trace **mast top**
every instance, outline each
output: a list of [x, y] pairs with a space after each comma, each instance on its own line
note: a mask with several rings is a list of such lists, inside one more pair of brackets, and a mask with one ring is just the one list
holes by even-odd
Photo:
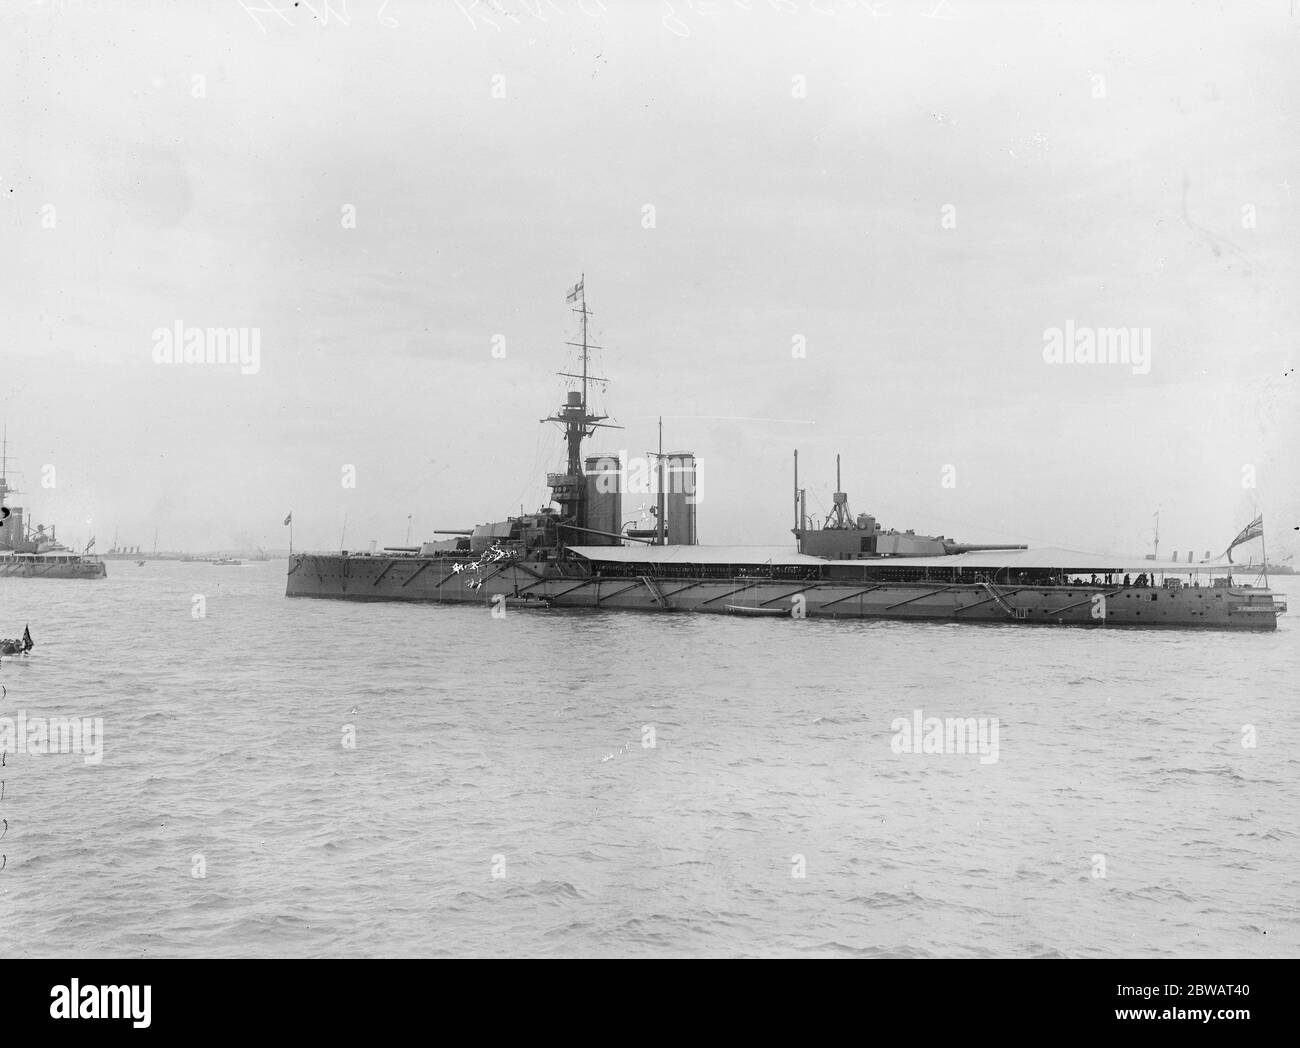
[[566, 295], [566, 303], [576, 307], [572, 310], [581, 316], [581, 341], [571, 344], [581, 349], [581, 369], [579, 373], [559, 372], [561, 376], [580, 379], [581, 390], [570, 393], [565, 404], [554, 414], [542, 420], [557, 423], [564, 427], [567, 447], [567, 476], [575, 477], [581, 476], [581, 442], [598, 428], [623, 428], [605, 421], [609, 416], [593, 414], [589, 409], [588, 387], [591, 381], [609, 381], [605, 378], [590, 375], [589, 366], [591, 346], [588, 339], [588, 318], [591, 314], [585, 303], [585, 272]]

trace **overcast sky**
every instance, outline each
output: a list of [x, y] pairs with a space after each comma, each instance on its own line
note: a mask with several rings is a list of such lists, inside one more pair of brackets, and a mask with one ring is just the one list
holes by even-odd
[[[1300, 534], [1296, 352], [1300, 292], [1300, 20], [1288, 0], [1243, 4], [860, 2], [427, 2], [400, 0], [193, 2], [12, 2], [0, 13], [0, 285], [4, 290], [0, 407], [23, 504], [68, 540], [188, 549], [287, 544], [283, 515], [293, 510], [296, 547], [337, 549], [346, 513], [349, 548], [414, 539], [542, 505], [546, 471], [562, 468], [561, 434], [537, 422], [561, 402], [575, 325], [563, 296], [584, 271], [606, 409], [626, 428], [593, 439], [589, 451], [651, 449], [660, 413], [670, 449], [692, 449], [704, 462], [698, 533], [709, 544], [789, 541], [792, 448], [814, 511], [829, 507], [838, 450], [851, 506], [894, 526], [976, 540], [1145, 552], [1159, 508], [1162, 551], [1220, 549], [1260, 509], [1273, 560], [1295, 552]], [[257, 329], [259, 366], [156, 362], [157, 330], [184, 327]], [[1147, 328], [1150, 366], [1046, 362], [1045, 331]], [[626, 496], [628, 520], [647, 498]]]

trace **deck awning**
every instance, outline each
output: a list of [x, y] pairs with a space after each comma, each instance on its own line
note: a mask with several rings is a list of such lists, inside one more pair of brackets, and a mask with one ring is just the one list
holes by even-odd
[[1073, 574], [1135, 574], [1146, 573], [1173, 574], [1198, 572], [1230, 572], [1243, 566], [1217, 562], [1202, 564], [1147, 559], [1140, 554], [1122, 554], [1091, 551], [1062, 547], [1037, 547], [1023, 550], [988, 550], [936, 557], [881, 558], [871, 563], [900, 567], [960, 568], [989, 571], [1007, 569], [1014, 571], [1061, 571]]
[[1254, 569], [1220, 560], [1204, 564], [1145, 559], [1142, 555], [1104, 553], [1059, 547], [1044, 547], [1021, 550], [993, 550], [932, 557], [887, 557], [841, 560], [829, 560], [799, 553], [791, 547], [771, 546], [642, 545], [638, 546], [571, 546], [567, 549], [593, 562], [640, 565], [816, 566], [832, 565], [879, 568], [908, 568], [1033, 571], [1061, 571], [1074, 574], [1127, 574], [1154, 573], [1175, 575], [1196, 572], [1224, 573]]
[[824, 559], [799, 553], [793, 547], [779, 546], [638, 545], [634, 546], [569, 546], [569, 550], [591, 561], [607, 563], [654, 565], [659, 564], [756, 566], [815, 566], [828, 564]]

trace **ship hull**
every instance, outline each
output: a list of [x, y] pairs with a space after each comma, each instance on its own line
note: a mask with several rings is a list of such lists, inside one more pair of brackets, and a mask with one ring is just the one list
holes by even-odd
[[20, 555], [0, 557], [0, 578], [86, 579], [100, 579], [106, 577], [106, 565], [101, 561], [67, 560], [55, 560], [37, 555], [29, 557]]
[[364, 601], [399, 601], [471, 604], [506, 610], [536, 601], [537, 607], [760, 615], [782, 609], [795, 618], [872, 618], [1045, 625], [1122, 626], [1264, 630], [1277, 629], [1277, 608], [1270, 591], [1248, 587], [1160, 588], [1101, 586], [1003, 587], [995, 591], [984, 585], [911, 582], [876, 583], [864, 581], [646, 575], [610, 577], [584, 574], [552, 574], [556, 569], [516, 563], [472, 569], [467, 561], [444, 557], [392, 557], [361, 555], [303, 554], [290, 557], [286, 596]]

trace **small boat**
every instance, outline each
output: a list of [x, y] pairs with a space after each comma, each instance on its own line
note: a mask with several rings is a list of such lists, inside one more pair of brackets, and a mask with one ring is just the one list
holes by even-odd
[[791, 608], [765, 607], [734, 605], [724, 605], [727, 613], [766, 617], [791, 617]]
[[143, 560], [138, 560], [135, 562], [137, 567], [141, 567], [145, 565], [146, 562]]
[[0, 655], [14, 656], [19, 655], [27, 655], [34, 646], [30, 633], [29, 628], [25, 626], [23, 637], [19, 639], [12, 638], [0, 639]]
[[521, 609], [544, 610], [551, 610], [554, 601], [546, 597], [533, 597], [526, 595], [524, 596], [505, 596], [501, 602], [505, 607]]
[[242, 562], [240, 559], [228, 557], [213, 559], [211, 563], [217, 566], [241, 566]]

